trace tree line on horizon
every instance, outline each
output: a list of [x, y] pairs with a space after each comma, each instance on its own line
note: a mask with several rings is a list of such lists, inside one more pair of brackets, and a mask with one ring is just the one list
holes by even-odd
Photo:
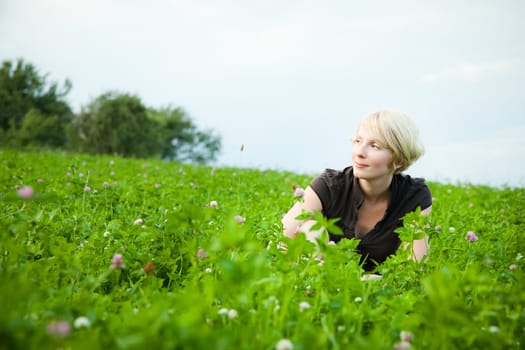
[[157, 157], [167, 160], [198, 163], [208, 163], [216, 160], [221, 148], [221, 138], [211, 130], [199, 130], [192, 120], [182, 108], [169, 106], [158, 108], [146, 107], [138, 96], [114, 91], [108, 91], [94, 98], [81, 108], [80, 112], [74, 113], [66, 98], [72, 87], [72, 82], [67, 79], [61, 86], [56, 82], [48, 82], [47, 75], [40, 74], [34, 65], [19, 59], [15, 61], [7, 60], [3, 62], [0, 71], [0, 146], [26, 150], [43, 149], [56, 149], [93, 154], [107, 154], [138, 158]]

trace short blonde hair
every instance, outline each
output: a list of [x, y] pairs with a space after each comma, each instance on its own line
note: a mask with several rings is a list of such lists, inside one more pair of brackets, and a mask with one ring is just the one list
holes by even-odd
[[400, 173], [405, 170], [424, 154], [424, 147], [419, 135], [419, 131], [415, 123], [411, 117], [399, 111], [388, 109], [382, 109], [364, 117], [359, 123], [357, 129], [365, 128], [377, 137], [379, 142], [392, 151], [393, 155], [393, 161], [394, 173]]

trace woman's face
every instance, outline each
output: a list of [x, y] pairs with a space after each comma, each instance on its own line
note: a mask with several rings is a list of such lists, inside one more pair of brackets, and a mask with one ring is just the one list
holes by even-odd
[[379, 141], [378, 137], [370, 132], [366, 127], [360, 127], [353, 141], [352, 152], [353, 171], [355, 176], [360, 179], [371, 180], [383, 177], [390, 177], [394, 172], [392, 161], [393, 156], [392, 151]]

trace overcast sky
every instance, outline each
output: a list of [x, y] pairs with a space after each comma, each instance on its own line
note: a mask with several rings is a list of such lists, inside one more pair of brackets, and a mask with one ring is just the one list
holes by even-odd
[[351, 163], [350, 138], [360, 117], [383, 107], [398, 109], [411, 115], [420, 127], [427, 153], [407, 173], [440, 182], [525, 186], [525, 1], [375, 1], [237, 0], [223, 1], [183, 0], [0, 0], [0, 60], [24, 59], [33, 64], [53, 82], [70, 78], [74, 85], [68, 100], [76, 111], [100, 94], [112, 90], [139, 95], [146, 106], [157, 107], [171, 105], [184, 108], [200, 129], [213, 129], [222, 137], [223, 147], [218, 164], [294, 171], [316, 175], [325, 168], [343, 168]]

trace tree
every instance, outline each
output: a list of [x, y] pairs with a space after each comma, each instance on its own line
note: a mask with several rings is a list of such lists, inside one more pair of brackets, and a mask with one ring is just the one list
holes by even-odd
[[148, 157], [160, 154], [161, 144], [154, 135], [157, 128], [156, 123], [148, 117], [146, 108], [138, 97], [127, 94], [121, 94], [114, 92], [108, 92], [96, 98], [81, 110], [80, 114], [75, 118], [73, 128], [77, 136], [75, 147], [80, 151], [96, 154], [117, 154], [123, 156]]
[[[65, 136], [55, 140], [55, 135], [65, 135], [65, 129], [72, 119], [72, 111], [65, 99], [72, 86], [70, 81], [66, 80], [62, 88], [55, 82], [47, 83], [47, 75], [40, 75], [34, 66], [20, 59], [15, 63], [8, 61], [4, 61], [0, 70], [0, 126], [3, 135], [16, 135], [24, 124], [25, 116], [30, 115], [33, 122], [41, 122], [49, 118], [53, 120], [45, 122], [47, 126], [57, 128], [47, 136], [41, 133], [35, 143], [56, 147], [65, 145], [66, 141]], [[31, 129], [26, 121], [25, 128]]]
[[204, 131], [198, 130], [196, 126], [183, 109], [169, 106], [157, 110], [152, 108], [148, 110], [151, 119], [157, 122], [159, 128], [157, 132], [159, 140], [161, 140], [161, 159], [187, 161], [197, 163], [207, 163], [215, 160], [221, 148], [221, 141], [220, 137], [209, 130]]
[[124, 156], [146, 157], [155, 156], [168, 160], [188, 161], [198, 163], [205, 163], [215, 160], [221, 146], [220, 138], [209, 131], [200, 131], [182, 109], [169, 107], [158, 109], [146, 108], [137, 96], [114, 92], [107, 92], [96, 98], [87, 105], [74, 120], [72, 129], [75, 135], [75, 148], [80, 151], [97, 154], [116, 154]]
[[64, 132], [64, 126], [57, 115], [50, 116], [46, 116], [37, 109], [31, 109], [24, 117], [22, 124], [17, 133], [17, 144], [23, 147], [47, 145], [54, 148], [58, 148], [66, 143], [66, 135]]

